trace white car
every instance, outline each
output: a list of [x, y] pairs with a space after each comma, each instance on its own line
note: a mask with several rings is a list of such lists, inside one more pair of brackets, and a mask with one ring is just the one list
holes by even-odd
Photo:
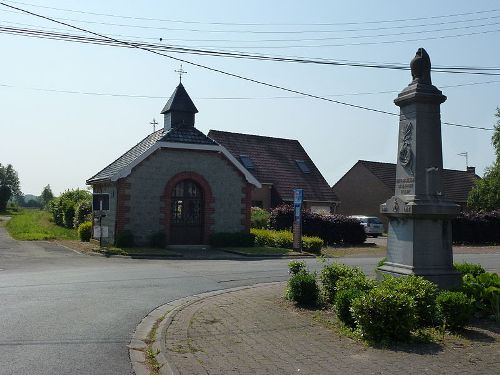
[[383, 234], [384, 227], [382, 222], [381, 222], [379, 218], [375, 217], [358, 215], [349, 216], [352, 218], [358, 219], [364, 228], [366, 234], [375, 238]]

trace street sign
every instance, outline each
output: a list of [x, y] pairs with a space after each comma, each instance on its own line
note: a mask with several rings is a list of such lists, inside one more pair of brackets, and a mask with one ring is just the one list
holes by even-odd
[[108, 226], [94, 226], [94, 238], [107, 238], [108, 236]]
[[298, 205], [297, 204], [301, 205], [303, 202], [303, 189], [293, 189], [294, 195], [294, 205]]
[[294, 211], [293, 234], [293, 249], [297, 251], [302, 251], [302, 215], [301, 215], [303, 199], [303, 189], [293, 189], [294, 201]]

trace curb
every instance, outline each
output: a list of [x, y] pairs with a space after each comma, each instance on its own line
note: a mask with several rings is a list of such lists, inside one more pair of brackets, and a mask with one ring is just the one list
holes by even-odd
[[[164, 334], [177, 314], [187, 307], [202, 300], [223, 294], [237, 292], [243, 290], [256, 288], [268, 285], [279, 284], [282, 282], [268, 282], [245, 286], [207, 292], [190, 296], [175, 300], [160, 306], [153, 310], [146, 316], [142, 320], [136, 328], [131, 340], [128, 346], [129, 350], [129, 355], [134, 373], [137, 375], [150, 375], [151, 371], [146, 364], [146, 350], [150, 345], [155, 353], [155, 357], [160, 367], [160, 373], [163, 375], [179, 375], [178, 370], [169, 363], [169, 356], [164, 344]], [[157, 324], [155, 340], [151, 343], [149, 337], [154, 327]]]

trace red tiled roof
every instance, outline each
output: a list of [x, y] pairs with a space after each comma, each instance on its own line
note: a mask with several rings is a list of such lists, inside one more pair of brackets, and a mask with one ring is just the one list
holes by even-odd
[[[277, 192], [282, 200], [293, 200], [293, 188], [304, 188], [304, 200], [333, 202], [338, 200], [326, 181], [307, 154], [298, 141], [294, 140], [212, 130], [210, 130], [208, 136], [223, 146], [237, 159], [241, 162], [240, 155], [249, 155], [255, 167], [248, 170], [262, 183], [272, 183]], [[310, 169], [310, 173], [304, 173], [299, 169], [296, 160], [303, 160]]]
[[[445, 196], [448, 199], [455, 202], [466, 202], [468, 194], [474, 185], [475, 181], [480, 178], [474, 173], [466, 171], [443, 169], [443, 184]], [[357, 162], [364, 166], [389, 188], [393, 191], [395, 190], [396, 164], [388, 163], [360, 160]]]

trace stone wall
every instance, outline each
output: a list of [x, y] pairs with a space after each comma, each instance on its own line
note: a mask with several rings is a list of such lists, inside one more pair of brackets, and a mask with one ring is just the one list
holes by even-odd
[[222, 154], [215, 152], [187, 150], [159, 149], [152, 154], [132, 170], [131, 174], [121, 181], [120, 195], [118, 204], [121, 217], [117, 224], [119, 231], [128, 229], [132, 231], [138, 244], [147, 244], [149, 236], [157, 232], [165, 231], [169, 221], [165, 217], [165, 212], [169, 213], [170, 209], [165, 206], [164, 194], [166, 186], [170, 179], [179, 174], [189, 172], [202, 176], [210, 187], [213, 207], [209, 207], [208, 217], [209, 223], [208, 231], [212, 233], [217, 232], [233, 232], [246, 230], [248, 221], [247, 196], [248, 187], [244, 177]]
[[[93, 186], [93, 193], [105, 194], [109, 194], [109, 211], [105, 212], [106, 216], [102, 220], [102, 226], [108, 227], [108, 238], [103, 238], [103, 242], [107, 243], [111, 243], [114, 241], [116, 220], [117, 204], [117, 196], [116, 185], [111, 183], [106, 184], [97, 184]], [[98, 223], [94, 223], [94, 225], [98, 225]]]

